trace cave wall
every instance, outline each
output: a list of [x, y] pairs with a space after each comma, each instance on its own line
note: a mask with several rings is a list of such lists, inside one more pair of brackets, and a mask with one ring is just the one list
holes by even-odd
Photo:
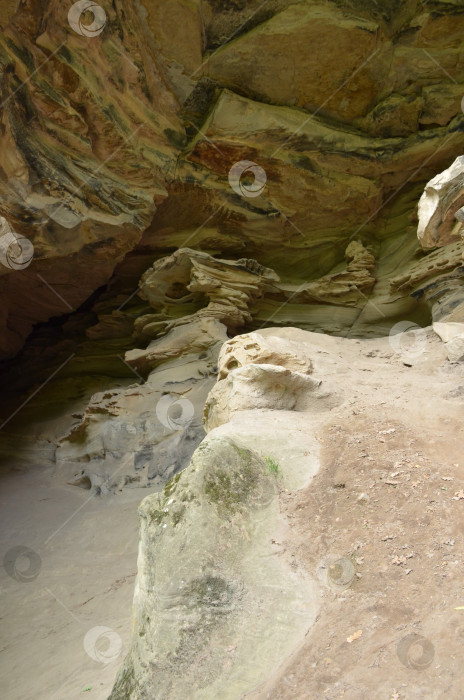
[[[34, 244], [34, 257], [22, 270], [0, 266], [2, 358], [16, 354], [35, 323], [76, 309], [116, 273], [129, 290], [154, 259], [185, 245], [229, 258], [250, 257], [275, 270], [292, 293], [303, 285], [344, 268], [346, 249], [353, 239], [363, 244], [375, 258], [374, 285], [367, 298], [364, 290], [347, 298], [305, 298], [310, 311], [291, 301], [279, 312], [279, 300], [267, 306], [260, 316], [344, 335], [356, 325], [356, 333], [380, 332], [386, 320], [406, 314], [425, 322], [429, 305], [420, 304], [421, 290], [413, 287], [398, 293], [390, 278], [404, 277], [422, 256], [415, 238], [415, 206], [426, 181], [453, 161], [463, 148], [464, 59], [462, 49], [464, 9], [456, 2], [387, 2], [380, 7], [354, 0], [251, 3], [238, 2], [131, 1], [102, 5], [104, 27], [92, 36], [80, 35], [69, 23], [67, 6], [59, 2], [22, 2], [16, 14], [3, 5], [0, 59], [2, 68], [0, 214], [11, 229]], [[244, 160], [257, 164], [260, 179], [255, 192]], [[442, 272], [424, 263], [426, 281]], [[229, 173], [234, 165], [236, 182], [232, 189]], [[93, 17], [80, 17], [82, 29]]]
[[[66, 430], [85, 420], [93, 393], [120, 389], [124, 406], [126, 386], [180, 353], [201, 318], [215, 318], [231, 335], [272, 324], [353, 337], [381, 336], [402, 319], [421, 325], [444, 319], [462, 322], [463, 274], [461, 239], [426, 247], [417, 240], [417, 204], [427, 182], [453, 162], [464, 147], [462, 100], [464, 93], [464, 8], [455, 2], [385, 2], [380, 6], [359, 0], [271, 0], [267, 3], [132, 0], [103, 4], [94, 35], [86, 35], [91, 13], [70, 24], [69, 6], [54, 0], [26, 0], [16, 8], [2, 4], [0, 146], [0, 355], [3, 387], [0, 417], [14, 430], [16, 408], [45, 382], [38, 397], [22, 408], [18, 419], [29, 424], [73, 411], [77, 417]], [[161, 297], [146, 295], [146, 275], [157, 284], [170, 280]], [[185, 331], [184, 341], [168, 336], [160, 356], [157, 343], [178, 325]], [[5, 247], [12, 233], [34, 247]], [[183, 251], [175, 264], [169, 262], [176, 251]], [[202, 263], [191, 251], [208, 256]], [[260, 265], [268, 271], [260, 282]]]

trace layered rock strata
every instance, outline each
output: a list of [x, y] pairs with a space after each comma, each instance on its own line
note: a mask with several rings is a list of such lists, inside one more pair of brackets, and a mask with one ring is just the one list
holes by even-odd
[[451, 274], [454, 279], [454, 284], [445, 295], [439, 295], [439, 301], [434, 306], [434, 329], [446, 345], [449, 361], [458, 362], [464, 360], [464, 157], [460, 156], [445, 172], [439, 174], [428, 183], [419, 203], [419, 218], [418, 237], [424, 247], [438, 247], [439, 251], [449, 248], [453, 245], [458, 257], [461, 251], [461, 265]]
[[[21, 269], [2, 264], [0, 271], [2, 358], [16, 354], [35, 323], [73, 311], [112, 277], [131, 294], [147, 263], [185, 246], [230, 260], [250, 258], [275, 271], [292, 294], [311, 281], [316, 288], [305, 297], [311, 313], [304, 315], [292, 299], [282, 309], [278, 300], [269, 303], [260, 322], [291, 323], [341, 334], [382, 333], [390, 321], [404, 315], [421, 323], [430, 318], [431, 302], [389, 287], [390, 278], [406, 277], [417, 262], [414, 209], [423, 184], [450, 164], [464, 147], [462, 103], [464, 76], [462, 49], [464, 9], [454, 2], [389, 1], [379, 6], [359, 0], [273, 0], [264, 7], [258, 2], [171, 2], [117, 2], [101, 5], [101, 27], [91, 36], [85, 33], [92, 16], [69, 23], [69, 8], [56, 1], [2, 5], [1, 61], [2, 71], [0, 214], [16, 234], [32, 242], [34, 259]], [[375, 270], [369, 261], [358, 296], [353, 286], [334, 298], [318, 287], [336, 282], [352, 240], [360, 243], [375, 259]], [[445, 288], [448, 282], [437, 273], [426, 280]], [[428, 253], [424, 253], [424, 270], [429, 270]]]

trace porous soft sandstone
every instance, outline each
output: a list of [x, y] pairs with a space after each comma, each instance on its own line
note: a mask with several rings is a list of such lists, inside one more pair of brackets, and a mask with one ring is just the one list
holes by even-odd
[[[1, 134], [0, 213], [15, 232], [32, 240], [36, 254], [24, 271], [0, 267], [1, 358], [12, 357], [21, 347], [35, 323], [74, 311], [113, 276], [114, 287], [131, 297], [140, 274], [155, 260], [178, 248], [188, 247], [231, 261], [247, 257], [276, 272], [289, 292], [285, 309], [277, 298], [258, 311], [258, 323], [293, 324], [334, 333], [381, 334], [390, 321], [403, 314], [420, 323], [430, 319], [430, 303], [424, 292], [432, 283], [446, 295], [449, 278], [429, 268], [427, 252], [422, 261], [424, 282], [418, 289], [390, 290], [389, 279], [406, 276], [417, 263], [413, 211], [425, 183], [448, 166], [464, 148], [462, 101], [464, 70], [462, 55], [464, 9], [457, 3], [388, 0], [380, 5], [362, 0], [317, 0], [219, 3], [178, 0], [169, 4], [129, 0], [105, 6], [107, 21], [102, 33], [91, 39], [78, 35], [68, 24], [66, 5], [50, 0], [44, 13], [41, 3], [2, 4], [0, 60], [5, 78]], [[255, 199], [232, 191], [228, 179], [230, 168], [239, 161], [253, 161], [266, 172], [266, 187]], [[372, 256], [362, 271], [350, 272], [345, 259], [354, 240]], [[312, 307], [309, 315], [296, 305], [300, 288], [310, 283], [304, 302]]]
[[304, 626], [314, 618], [316, 607], [315, 586], [308, 577], [294, 574], [288, 564], [273, 558], [271, 537], [280, 521], [276, 497], [278, 486], [277, 478], [260, 455], [230, 438], [216, 437], [204, 441], [195, 453], [190, 466], [167, 484], [162, 493], [145, 499], [140, 508], [142, 527], [139, 555], [139, 569], [134, 598], [134, 630], [133, 644], [110, 697], [115, 700], [155, 697], [160, 700], [183, 697], [234, 700], [262, 679], [303, 634]]
[[426, 248], [441, 247], [464, 238], [464, 216], [459, 212], [464, 206], [464, 156], [459, 156], [449, 168], [435, 177], [427, 184], [418, 206], [419, 225], [418, 230], [418, 237], [422, 245]]
[[[229, 349], [241, 357], [242, 366], [228, 370], [227, 377], [217, 382], [207, 401], [216, 420], [206, 428], [211, 431], [196, 450], [188, 467], [167, 483], [162, 493], [147, 497], [140, 506], [141, 530], [137, 580], [134, 597], [134, 631], [131, 648], [114, 686], [110, 700], [155, 698], [165, 700], [186, 696], [203, 700], [221, 697], [233, 700], [249, 691], [265, 679], [275, 664], [299, 644], [316, 613], [319, 595], [314, 581], [301, 571], [294, 572], [289, 561], [273, 556], [273, 542], [286, 528], [279, 509], [279, 491], [282, 486], [302, 488], [315, 472], [317, 451], [309, 429], [328, 408], [327, 399], [334, 391], [315, 394], [311, 401], [307, 394], [317, 392], [321, 382], [312, 376], [313, 361], [319, 350], [317, 340], [311, 345], [312, 333], [271, 329], [258, 334], [240, 336], [224, 345], [223, 360], [230, 357]], [[294, 417], [293, 432], [301, 431], [292, 444], [286, 444], [286, 460], [270, 462], [268, 449], [275, 455], [273, 439], [285, 443], [284, 435]], [[224, 394], [231, 414], [214, 408], [216, 394], [232, 382], [240, 384]], [[288, 364], [306, 364], [305, 374], [288, 368]], [[258, 352], [275, 364], [255, 364]], [[256, 421], [267, 420], [267, 428], [256, 434]], [[250, 443], [253, 438], [242, 427], [248, 423], [255, 435], [254, 448]], [[228, 419], [243, 413], [243, 423]], [[335, 400], [331, 395], [332, 406], [341, 398], [339, 390]], [[278, 366], [280, 357], [287, 366]]]
[[[0, 266], [0, 358], [15, 355], [35, 324], [53, 318], [52, 324], [36, 327], [21, 356], [6, 367], [4, 395], [12, 394], [13, 404], [1, 417], [10, 422], [1, 454], [30, 464], [41, 453], [54, 465], [54, 482], [76, 495], [78, 486], [105, 498], [131, 487], [162, 489], [143, 502], [133, 645], [114, 688], [112, 699], [235, 697], [268, 678], [280, 659], [295, 649], [311, 626], [316, 612], [317, 592], [310, 577], [272, 549], [286, 528], [280, 517], [279, 490], [300, 490], [309, 485], [319, 466], [319, 431], [331, 410], [343, 403], [350, 415], [359, 415], [354, 391], [376, 393], [375, 364], [353, 368], [338, 349], [349, 347], [349, 361], [360, 354], [355, 340], [323, 336], [384, 337], [399, 320], [427, 326], [423, 375], [397, 342], [379, 339], [375, 352], [407, 389], [404, 366], [417, 378], [412, 395], [428, 400], [418, 379], [433, 371], [458, 378], [463, 359], [462, 186], [463, 119], [464, 69], [462, 49], [464, 10], [458, 1], [277, 0], [244, 2], [116, 0], [106, 6], [107, 25], [99, 37], [84, 39], [68, 26], [65, 4], [50, 0], [45, 11], [42, 2], [2, 3], [0, 60], [3, 76], [1, 127], [0, 214], [11, 228], [34, 242], [34, 261], [23, 271]], [[242, 161], [261, 168], [261, 179], [252, 183], [246, 174], [232, 188], [230, 170]], [[454, 384], [442, 401], [460, 401], [462, 386]], [[343, 485], [345, 466], [336, 464], [334, 485]], [[394, 409], [417, 414], [417, 401]], [[426, 207], [415, 212], [425, 186]], [[391, 377], [381, 388], [390, 399]]]

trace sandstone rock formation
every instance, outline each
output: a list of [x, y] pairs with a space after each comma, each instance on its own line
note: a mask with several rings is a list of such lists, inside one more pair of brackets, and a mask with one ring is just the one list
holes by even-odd
[[[162, 494], [163, 479], [152, 477], [149, 491], [133, 491], [101, 497], [58, 482], [60, 470], [52, 474], [53, 432], [49, 428], [51, 403], [56, 423], [70, 421], [75, 403], [54, 404], [71, 386], [76, 390], [98, 380], [89, 373], [95, 341], [87, 341], [88, 364], [74, 362], [73, 375], [53, 379], [36, 397], [35, 411], [45, 415], [38, 440], [33, 422], [11, 438], [12, 455], [4, 484], [8, 542], [22, 541], [44, 555], [41, 577], [26, 586], [5, 577], [8, 627], [12, 632], [1, 661], [14, 672], [7, 691], [13, 700], [23, 700], [37, 687], [38, 699], [79, 696], [89, 684], [106, 699], [122, 656], [104, 667], [86, 653], [83, 641], [86, 630], [100, 623], [112, 628], [126, 655], [133, 627], [130, 611], [136, 569], [140, 574], [134, 609], [137, 634], [114, 693], [118, 697], [156, 697], [156, 676], [165, 694], [170, 680], [176, 696], [225, 697], [231, 689], [254, 698], [321, 696], [328, 687], [335, 695], [365, 686], [381, 699], [403, 684], [412, 685], [417, 698], [440, 693], [445, 684], [458, 698], [460, 690], [460, 615], [440, 616], [445, 591], [447, 601], [460, 593], [462, 549], [459, 538], [461, 501], [453, 498], [464, 478], [462, 459], [463, 364], [448, 363], [442, 342], [431, 329], [418, 329], [424, 340], [420, 361], [411, 366], [404, 338], [346, 339], [289, 328], [270, 328], [228, 340], [222, 353], [224, 378], [249, 366], [281, 367], [322, 382], [312, 405], [303, 411], [271, 407], [234, 411], [231, 420], [210, 431], [193, 467], [186, 467]], [[192, 391], [159, 402], [156, 392], [148, 393], [164, 363], [152, 373], [146, 385], [131, 388], [123, 398], [117, 369], [107, 357], [108, 370], [117, 370], [100, 406], [119, 415], [89, 413], [89, 443], [96, 444], [99, 430], [108, 441], [110, 420], [116, 420], [112, 444], [120, 453], [106, 456], [109, 476], [126, 462], [140, 437], [153, 452], [145, 457], [151, 475], [164, 458], [163, 443], [149, 433], [163, 407], [173, 424], [187, 414], [182, 399], [192, 395]], [[444, 662], [432, 675], [403, 666], [396, 653], [397, 641], [417, 628], [417, 619]], [[206, 483], [220, 484], [233, 476], [230, 490], [236, 497], [237, 512], [229, 519], [207, 498]], [[86, 485], [103, 494], [110, 485], [98, 473], [103, 462], [93, 459], [74, 465], [88, 470]], [[248, 503], [239, 500], [247, 456], [255, 469], [256, 481]], [[330, 566], [344, 557], [353, 562], [347, 580], [329, 578]], [[142, 508], [143, 545], [137, 562], [136, 508], [144, 494], [151, 495]], [[174, 667], [158, 642], [161, 637], [178, 652]], [[274, 485], [273, 504], [260, 501], [264, 485]], [[52, 596], [44, 596], [44, 584], [79, 618], [74, 620]], [[141, 407], [145, 389], [146, 426], [130, 412]], [[362, 627], [364, 635], [351, 646], [345, 639]], [[15, 674], [26, 655], [30, 674]], [[25, 444], [31, 455], [27, 465], [18, 458]], [[46, 550], [37, 547], [64, 525]], [[125, 473], [134, 475], [133, 466], [126, 465], [116, 475], [116, 480]], [[329, 676], [327, 654], [338, 652]], [[353, 653], [362, 653], [366, 663], [353, 664]], [[384, 662], [377, 664], [380, 643], [385, 644]], [[391, 560], [413, 553], [402, 565]], [[32, 401], [22, 410], [32, 419]], [[144, 484], [142, 477], [126, 486]], [[233, 367], [234, 357], [243, 367]]]
[[[276, 556], [274, 546], [288, 529], [280, 514], [281, 494], [306, 488], [318, 470], [322, 438], [317, 434], [329, 412], [343, 403], [351, 418], [358, 410], [353, 390], [377, 392], [379, 383], [360, 380], [337, 346], [350, 347], [350, 361], [358, 362], [357, 338], [383, 337], [375, 347], [381, 362], [406, 366], [423, 382], [417, 370], [396, 334], [387, 348], [389, 332], [412, 323], [425, 345], [432, 344], [442, 372], [459, 379], [464, 359], [464, 281], [463, 276], [464, 166], [464, 5], [458, 0], [111, 0], [82, 13], [72, 0], [3, 0], [0, 10], [0, 344], [2, 390], [0, 455], [15, 465], [43, 460], [57, 485], [83, 497], [74, 485], [114, 503], [125, 488], [159, 489], [143, 501], [132, 645], [110, 700], [233, 699], [257, 687], [304, 638], [316, 615], [317, 593], [314, 581], [283, 551]], [[455, 380], [444, 401], [460, 402], [462, 388]], [[335, 487], [344, 483], [342, 459], [333, 463]], [[361, 371], [376, 373], [373, 362]]]
[[[362, 442], [358, 433], [350, 435], [350, 424], [366, 400], [375, 401], [378, 411], [374, 443], [385, 443], [385, 436], [394, 434], [397, 428], [385, 428], [383, 410], [393, 377], [403, 376], [407, 395], [418, 382], [424, 395], [423, 372], [440, 372], [435, 365], [445, 360], [443, 348], [432, 330], [424, 331], [426, 344], [434, 350], [429, 354], [423, 348], [420, 364], [405, 377], [401, 350], [386, 338], [369, 341], [336, 338], [292, 328], [269, 328], [231, 339], [224, 344], [219, 359], [220, 377], [208, 397], [207, 436], [196, 451], [189, 466], [168, 483], [162, 493], [145, 498], [139, 511], [141, 524], [137, 582], [134, 597], [134, 629], [131, 646], [109, 699], [113, 700], [155, 698], [165, 700], [187, 695], [194, 700], [247, 697], [264, 698], [276, 677], [282, 680], [286, 668], [306, 642], [320, 604], [338, 617], [347, 600], [337, 600], [328, 572], [334, 553], [325, 546], [327, 531], [322, 536], [323, 561], [309, 571], [298, 567], [295, 553], [311, 546], [311, 532], [321, 510], [308, 488], [317, 472], [320, 461], [322, 427], [328, 420], [335, 432], [340, 415], [345, 415], [348, 425], [346, 438], [358, 453]], [[377, 466], [371, 456], [362, 451], [354, 469], [363, 488], [368, 474], [384, 474], [385, 482], [368, 484], [382, 489], [391, 488], [391, 459]], [[331, 487], [343, 494], [348, 471], [343, 449], [326, 462]], [[298, 491], [309, 503], [299, 538], [291, 520], [282, 520], [285, 503], [299, 504]], [[364, 501], [350, 502], [354, 521], [360, 520], [370, 497], [363, 492]], [[338, 502], [329, 506], [332, 520], [347, 499], [329, 492], [326, 500]], [[402, 421], [417, 415], [417, 404], [402, 404]], [[398, 454], [404, 456], [404, 437], [392, 439]], [[379, 628], [375, 625], [370, 630], [377, 654]], [[368, 411], [359, 421], [370, 424], [373, 418]], [[390, 408], [405, 398], [392, 396]], [[266, 372], [273, 381], [268, 384], [261, 378]], [[277, 382], [282, 382], [280, 395], [276, 396]], [[346, 632], [342, 625], [341, 639], [345, 642]], [[377, 507], [369, 506], [369, 518]], [[439, 396], [437, 404], [449, 401]], [[354, 592], [349, 604], [356, 605]], [[240, 391], [229, 392], [231, 384]], [[268, 678], [262, 686], [258, 678]]]
[[459, 156], [447, 170], [439, 174], [428, 183], [419, 202], [418, 213], [419, 218], [418, 237], [424, 247], [441, 247], [458, 240], [464, 236], [464, 225], [459, 212], [464, 206], [464, 156]]
[[[103, 7], [106, 23], [92, 38], [71, 28], [64, 4], [53, 0], [46, 5], [30, 2], [2, 6], [2, 104], [0, 214], [17, 234], [31, 240], [35, 258], [25, 270], [0, 267], [2, 358], [15, 354], [35, 323], [75, 310], [114, 275], [113, 282], [130, 297], [141, 273], [156, 259], [185, 246], [231, 260], [250, 257], [276, 272], [289, 291], [286, 305], [270, 300], [257, 323], [295, 324], [342, 334], [382, 333], [389, 320], [405, 314], [418, 321], [430, 320], [430, 301], [389, 285], [390, 278], [406, 277], [417, 262], [412, 214], [424, 183], [449, 165], [464, 147], [461, 104], [464, 81], [462, 50], [464, 11], [457, 3], [388, 0], [380, 6], [360, 0], [272, 0], [264, 6], [258, 2], [201, 2], [117, 2]], [[354, 240], [376, 261], [365, 260], [364, 271], [340, 276]], [[248, 168], [231, 188], [230, 169], [243, 162], [254, 163], [261, 171], [262, 192], [252, 192]], [[448, 278], [429, 266], [425, 255], [419, 296], [433, 283], [446, 289]], [[312, 313], [301, 314], [297, 294], [311, 282], [305, 301]]]
[[218, 380], [225, 379], [231, 371], [249, 364], [258, 364], [275, 365], [297, 371], [303, 374], [313, 374], [313, 362], [309, 353], [304, 353], [304, 348], [300, 345], [289, 340], [283, 340], [276, 336], [272, 337], [272, 342], [260, 333], [242, 334], [236, 338], [230, 340], [222, 346], [218, 360]]
[[[164, 483], [187, 464], [195, 448], [204, 435], [201, 419], [206, 398], [216, 375], [219, 350], [227, 338], [227, 329], [233, 330], [251, 320], [249, 308], [255, 308], [266, 291], [273, 291], [278, 278], [273, 272], [248, 259], [235, 262], [214, 259], [210, 256], [186, 248], [157, 262], [140, 279], [139, 296], [147, 301], [159, 314], [143, 314], [133, 322], [135, 340], [143, 344], [153, 338], [147, 347], [128, 351], [122, 361], [133, 368], [143, 385], [101, 392], [93, 396], [83, 414], [62, 441], [56, 455], [59, 476], [73, 484], [105, 493], [128, 486], [145, 486]], [[90, 337], [111, 337], [123, 319], [112, 316], [102, 318], [97, 326], [90, 328]], [[193, 313], [184, 313], [196, 307], [201, 307]]]
[[147, 370], [147, 382], [140, 376], [139, 385], [96, 393], [91, 399], [82, 416], [77, 417], [71, 430], [61, 441], [56, 454], [57, 477], [70, 483], [105, 494], [126, 487], [145, 487], [149, 485], [164, 485], [169, 478], [187, 465], [193, 452], [204, 436], [202, 421], [203, 408], [208, 392], [215, 380], [217, 359], [220, 348], [227, 337], [225, 327], [213, 318], [206, 318], [192, 323], [188, 329], [175, 329], [159, 340], [151, 343], [147, 356], [140, 352], [145, 361], [133, 364]]
[[218, 381], [212, 388], [206, 402], [204, 421], [208, 436], [227, 436], [237, 438], [250, 449], [257, 449], [287, 466], [281, 474], [287, 488], [300, 489], [307, 484], [316, 471], [319, 446], [315, 436], [317, 427], [330, 411], [346, 399], [341, 384], [332, 379], [330, 369], [337, 367], [336, 350], [337, 339], [332, 339], [327, 353], [327, 338], [321, 334], [308, 333], [294, 328], [267, 328], [251, 334], [244, 334], [226, 342], [221, 349], [218, 364]]
[[[455, 10], [445, 3], [434, 3], [435, 8], [421, 6], [419, 2], [384, 2], [381, 6], [360, 1], [348, 2], [318, 2], [280, 2], [279, 12], [268, 11], [269, 17], [249, 32], [243, 33], [215, 51], [206, 63], [205, 72], [213, 79], [260, 101], [302, 108], [310, 112], [321, 112], [346, 122], [354, 122], [376, 135], [399, 136], [416, 131], [418, 124], [446, 124], [462, 97], [459, 87], [451, 85], [439, 90], [425, 83], [420, 89], [411, 77], [419, 74], [431, 81], [438, 76], [439, 67], [432, 61], [425, 63], [424, 49], [434, 56], [439, 53], [441, 66], [455, 71], [459, 41]], [[440, 48], [435, 44], [440, 34]]]
[[165, 85], [154, 52], [146, 53], [151, 40], [133, 2], [116, 4], [105, 9], [106, 30], [92, 38], [80, 35], [69, 25], [67, 4], [53, 0], [47, 3], [23, 3], [2, 34], [0, 45], [0, 63], [2, 67], [1, 139], [2, 163], [0, 193], [2, 214], [17, 233], [31, 239], [35, 250], [35, 261], [27, 270], [12, 271], [2, 266], [0, 270], [0, 287], [3, 328], [1, 349], [3, 356], [17, 352], [34, 323], [76, 308], [109, 279], [115, 267], [136, 244], [153, 216], [156, 202], [166, 196], [166, 173], [174, 167], [176, 154], [171, 142], [183, 139], [183, 128], [176, 113], [176, 100]]
[[433, 328], [445, 344], [448, 358], [450, 362], [464, 362], [464, 323], [459, 323], [447, 321], [440, 323], [438, 322], [433, 324]]
[[322, 404], [320, 386], [322, 381], [312, 376], [313, 362], [303, 345], [274, 336], [263, 336], [257, 332], [240, 336], [225, 343], [221, 349], [218, 362], [218, 381], [209, 394], [205, 407], [204, 416], [205, 428], [207, 432], [230, 421], [237, 412], [258, 409], [264, 409], [280, 411], [305, 411], [312, 403]]
[[208, 398], [205, 409], [205, 422], [208, 430], [228, 422], [236, 411], [257, 408], [263, 409], [290, 410], [302, 410], [309, 400], [311, 395], [321, 383], [306, 375], [273, 365], [251, 364], [229, 373], [228, 377], [215, 386]]
[[[223, 323], [229, 330], [233, 331], [251, 321], [250, 307], [254, 307], [266, 291], [272, 291], [275, 282], [280, 280], [273, 271], [262, 266], [254, 260], [240, 259], [235, 262], [216, 259], [205, 253], [182, 248], [172, 255], [157, 262], [142, 277], [140, 283], [140, 296], [148, 301], [151, 307], [164, 313], [153, 315], [146, 315], [137, 319], [134, 326], [136, 337], [143, 339], [154, 338], [176, 327], [192, 323], [203, 318], [214, 318]], [[178, 319], [171, 320], [176, 310], [183, 311], [188, 305], [199, 306], [206, 300], [208, 305], [191, 315], [184, 315]]]
[[[461, 254], [461, 265], [452, 273], [453, 283], [444, 295], [440, 295], [438, 304], [434, 304], [433, 311], [434, 329], [446, 345], [448, 358], [452, 363], [464, 360], [464, 224], [461, 220], [461, 212], [464, 202], [464, 156], [460, 156], [448, 169], [431, 180], [427, 185], [419, 203], [418, 211], [419, 215], [418, 238], [424, 247], [437, 247], [448, 250], [453, 246], [457, 260]], [[434, 296], [437, 290], [433, 290]]]
[[[57, 451], [58, 474], [70, 482], [103, 493], [129, 486], [159, 485], [185, 467], [204, 434], [201, 422], [203, 407], [207, 432], [229, 424], [244, 426], [248, 410], [307, 411], [316, 405], [319, 411], [333, 405], [333, 393], [313, 375], [313, 358], [304, 351], [304, 346], [254, 332], [227, 341], [227, 334], [251, 322], [272, 299], [304, 308], [313, 300], [333, 301], [350, 298], [355, 305], [363, 289], [368, 291], [376, 281], [371, 277], [375, 259], [360, 242], [352, 242], [346, 250], [346, 269], [308, 283], [293, 291], [271, 270], [250, 259], [234, 261], [221, 260], [190, 249], [179, 249], [176, 253], [158, 261], [141, 276], [137, 295], [158, 313], [143, 313], [134, 320], [122, 312], [101, 316], [99, 323], [88, 330], [89, 337], [100, 341], [133, 332], [136, 343], [149, 346], [126, 351], [125, 361], [146, 384], [96, 393]], [[462, 176], [459, 158], [450, 170], [435, 178], [426, 188], [419, 207], [419, 239], [429, 236], [441, 243], [437, 230], [444, 236], [443, 245], [410, 266], [408, 275], [390, 279], [390, 294], [407, 292], [411, 296], [429, 295], [435, 330], [445, 343], [450, 362], [462, 361], [463, 317], [462, 240], [449, 240], [451, 227], [459, 235], [462, 226], [454, 217], [461, 207]], [[155, 405], [156, 420], [149, 418]], [[216, 374], [219, 380], [211, 390]]]
[[308, 577], [295, 576], [288, 565], [271, 557], [272, 545], [269, 540], [279, 521], [276, 497], [277, 477], [257, 453], [230, 439], [219, 437], [205, 440], [197, 450], [188, 469], [166, 485], [164, 492], [144, 500], [140, 508], [142, 528], [138, 576], [134, 601], [135, 630], [133, 646], [110, 697], [116, 699], [155, 697], [161, 699], [184, 697], [199, 698], [221, 697], [233, 700], [262, 678], [303, 633], [304, 627], [313, 619], [315, 611], [315, 588]]
[[[309, 428], [327, 409], [326, 399], [330, 394], [332, 407], [340, 398], [340, 392], [329, 391], [314, 398], [312, 406], [296, 404], [306, 391], [314, 391], [322, 383], [311, 376], [319, 348], [316, 336], [292, 329], [268, 329], [259, 333], [241, 336], [226, 343], [221, 353], [221, 371], [228, 374], [216, 384], [207, 402], [212, 407], [216, 391], [233, 379], [238, 383], [245, 371], [253, 375], [242, 391], [229, 395], [231, 414], [243, 421], [231, 420], [225, 412], [211, 409], [214, 424], [221, 427], [211, 431], [196, 451], [189, 466], [168, 483], [162, 493], [147, 497], [139, 508], [142, 525], [134, 606], [135, 627], [131, 649], [117, 679], [110, 699], [157, 697], [161, 700], [187, 695], [193, 698], [236, 698], [253, 688], [268, 675], [274, 664], [299, 643], [315, 615], [317, 597], [315, 584], [300, 572], [296, 576], [288, 562], [273, 555], [272, 542], [285, 526], [279, 514], [278, 493], [280, 486], [303, 488], [315, 472], [317, 449]], [[286, 456], [278, 452], [278, 464], [269, 458], [279, 440]], [[232, 357], [241, 357], [242, 367], [230, 367]], [[288, 443], [289, 424], [295, 439]], [[269, 383], [262, 380], [262, 373], [269, 373]], [[278, 401], [282, 391], [289, 399]], [[307, 370], [304, 374], [289, 367]], [[260, 357], [266, 364], [255, 364]], [[263, 401], [256, 401], [258, 390]]]

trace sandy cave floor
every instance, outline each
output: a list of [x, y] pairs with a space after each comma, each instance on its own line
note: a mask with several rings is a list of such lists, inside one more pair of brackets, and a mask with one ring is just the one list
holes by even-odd
[[[463, 656], [464, 640], [464, 475], [463, 442], [464, 366], [448, 364], [441, 342], [430, 332], [423, 357], [410, 368], [390, 348], [387, 339], [345, 342], [339, 358], [351, 368], [343, 387], [345, 402], [328, 412], [325, 425], [317, 437], [321, 445], [321, 469], [309, 486], [300, 492], [280, 492], [281, 509], [290, 527], [286, 541], [275, 542], [276, 556], [287, 557], [295, 568], [303, 567], [319, 580], [324, 601], [314, 627], [308, 630], [305, 640], [264, 685], [247, 695], [247, 699], [352, 700], [464, 698]], [[1, 477], [2, 553], [20, 544], [30, 547], [40, 555], [40, 573], [29, 582], [20, 582], [1, 569], [3, 610], [0, 673], [4, 680], [2, 696], [9, 700], [72, 700], [85, 697], [102, 700], [108, 696], [120, 662], [127, 650], [131, 632], [131, 606], [137, 562], [137, 505], [152, 489], [132, 489], [106, 499], [56, 481], [51, 463], [26, 467], [13, 465]], [[98, 626], [108, 627], [121, 639], [119, 655], [107, 664], [91, 658], [83, 647], [86, 633]], [[95, 648], [104, 655], [109, 641], [102, 638]], [[331, 351], [338, 339], [326, 338]]]
[[[0, 675], [2, 679], [2, 697], [9, 700], [73, 700], [86, 697], [101, 700], [108, 697], [119, 665], [128, 649], [132, 624], [132, 599], [137, 566], [138, 528], [137, 506], [142, 498], [156, 489], [127, 490], [123, 494], [105, 499], [89, 495], [88, 491], [70, 486], [54, 484], [51, 467], [17, 471], [13, 466], [11, 472], [2, 478], [1, 499], [2, 525], [2, 555], [13, 546], [26, 545], [40, 555], [40, 574], [27, 582], [16, 581], [1, 568], [2, 634], [0, 649]], [[111, 637], [101, 636], [94, 646], [94, 659], [84, 649], [86, 634], [97, 626], [103, 626], [115, 631]], [[29, 560], [17, 561], [19, 572], [28, 570]], [[109, 657], [98, 659], [98, 651], [109, 653]]]

